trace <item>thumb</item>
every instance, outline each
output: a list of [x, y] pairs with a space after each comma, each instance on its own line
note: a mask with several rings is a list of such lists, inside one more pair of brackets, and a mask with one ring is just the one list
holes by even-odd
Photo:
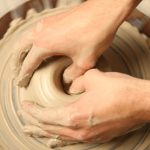
[[73, 80], [82, 75], [88, 70], [92, 68], [95, 64], [96, 63], [96, 59], [85, 59], [79, 58], [79, 59], [75, 61], [74, 59], [74, 62], [64, 71], [63, 76], [63, 78], [64, 82], [68, 84], [72, 82]]
[[80, 67], [75, 63], [71, 64], [64, 72], [63, 75], [63, 79], [65, 83], [69, 84], [70, 83], [75, 79], [83, 74], [86, 70]]
[[69, 93], [72, 94], [79, 94], [85, 91], [84, 79], [84, 75], [81, 76], [74, 80], [71, 86], [70, 85]]

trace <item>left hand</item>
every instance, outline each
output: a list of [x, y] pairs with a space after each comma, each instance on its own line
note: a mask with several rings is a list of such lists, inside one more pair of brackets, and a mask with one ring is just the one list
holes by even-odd
[[145, 106], [143, 99], [144, 95], [143, 94], [144, 86], [146, 85], [144, 80], [134, 78], [125, 74], [109, 72], [111, 73], [104, 73], [94, 69], [88, 71], [82, 76], [76, 79], [73, 83], [70, 89], [71, 92], [74, 93], [81, 91], [85, 91], [77, 101], [64, 107], [58, 108], [44, 108], [38, 105], [28, 101], [23, 101], [22, 107], [25, 113], [26, 113], [25, 118], [30, 121], [32, 125], [25, 126], [25, 132], [31, 135], [41, 137], [51, 137], [54, 135], [58, 135], [61, 139], [65, 140], [69, 140], [87, 142], [97, 142], [95, 141], [103, 142], [108, 141], [115, 137], [119, 136], [128, 132], [137, 127], [145, 122], [143, 115]]

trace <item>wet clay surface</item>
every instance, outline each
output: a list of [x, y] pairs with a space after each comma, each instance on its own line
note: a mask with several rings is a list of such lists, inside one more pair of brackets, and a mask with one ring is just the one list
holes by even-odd
[[[0, 43], [0, 92], [0, 145], [6, 150], [31, 150], [38, 149], [43, 150], [50, 149], [47, 145], [48, 139], [34, 138], [26, 136], [23, 132], [23, 127], [26, 123], [20, 115], [18, 115], [18, 111], [21, 109], [20, 104], [22, 100], [31, 100], [44, 106], [59, 107], [67, 104], [77, 100], [80, 95], [76, 96], [71, 96], [65, 93], [62, 86], [61, 82], [61, 78], [63, 70], [70, 64], [70, 60], [64, 57], [50, 60], [50, 61], [42, 65], [34, 74], [27, 88], [22, 88], [18, 87], [14, 81], [14, 67], [13, 58], [14, 54], [18, 51], [15, 47], [17, 40], [23, 32], [31, 27], [40, 19], [48, 15], [52, 15], [63, 10], [61, 9], [54, 9], [50, 10], [46, 10], [39, 14], [31, 12], [29, 14], [25, 20], [18, 19], [13, 21], [12, 24], [4, 38]], [[136, 77], [146, 79], [150, 79], [150, 51], [146, 43], [144, 38], [138, 32], [135, 28], [131, 27], [128, 23], [124, 23], [119, 29], [112, 45], [104, 54], [99, 60], [96, 67], [104, 71], [117, 71], [129, 74]], [[105, 150], [112, 149], [123, 150], [140, 149], [142, 150], [149, 147], [150, 143], [150, 129], [148, 124], [142, 128], [132, 133], [118, 138], [108, 143], [102, 144], [99, 143], [95, 144], [78, 144], [65, 146], [57, 149], [72, 150]]]

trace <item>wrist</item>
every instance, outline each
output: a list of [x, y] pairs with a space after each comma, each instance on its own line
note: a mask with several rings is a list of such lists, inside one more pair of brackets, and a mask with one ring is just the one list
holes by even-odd
[[87, 11], [89, 18], [91, 15], [91, 20], [92, 18], [93, 22], [96, 22], [97, 26], [100, 27], [101, 27], [103, 23], [105, 27], [107, 25], [113, 29], [114, 31], [117, 30], [120, 25], [128, 16], [132, 11], [141, 1], [141, 0], [106, 0], [89, 0], [85, 2], [83, 7], [87, 8], [88, 12]]
[[139, 90], [137, 92], [136, 98], [138, 99], [137, 103], [134, 105], [138, 105], [140, 108], [139, 119], [145, 122], [149, 122], [150, 120], [150, 81], [146, 80], [141, 80], [141, 84], [139, 86]]

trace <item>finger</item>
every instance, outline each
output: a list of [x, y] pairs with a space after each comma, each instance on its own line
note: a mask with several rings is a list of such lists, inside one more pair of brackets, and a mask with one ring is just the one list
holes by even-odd
[[57, 135], [54, 131], [53, 133], [49, 131], [47, 131], [39, 127], [32, 125], [27, 125], [23, 127], [23, 132], [29, 136], [36, 137], [45, 137], [55, 139], [63, 140], [65, 143], [63, 143], [63, 146], [66, 142], [66, 145], [68, 140], [68, 144], [71, 143], [69, 144], [73, 143], [77, 143], [79, 141], [77, 140], [76, 140], [73, 138], [65, 136], [58, 134]]
[[[71, 132], [71, 131], [70, 132], [70, 134], [68, 131], [71, 130], [72, 129], [67, 128], [58, 126], [47, 125], [41, 124], [39, 128], [39, 126], [31, 125], [27, 125], [23, 127], [23, 129], [24, 133], [25, 133], [30, 136], [37, 137], [42, 137], [55, 138], [63, 140], [73, 141], [77, 141], [74, 137], [70, 136], [72, 135]], [[74, 132], [73, 129], [72, 132]], [[68, 132], [66, 133], [65, 133], [66, 131]], [[60, 131], [57, 131], [58, 130]]]
[[[86, 117], [86, 110], [81, 107], [84, 105], [82, 104], [78, 101], [69, 105], [64, 107], [50, 108], [44, 108], [39, 105], [34, 103], [34, 102], [27, 101], [23, 101], [22, 104], [22, 109], [33, 117], [38, 120], [38, 122], [47, 124], [56, 125], [60, 125], [66, 127], [75, 128], [73, 129], [81, 128], [87, 125], [88, 125], [89, 121], [89, 117], [90, 116]], [[81, 108], [83, 109], [82, 112], [81, 110], [80, 112]]]
[[54, 139], [50, 139], [47, 144], [48, 147], [52, 148], [66, 146], [67, 145], [67, 141], [65, 141], [53, 138]]
[[72, 64], [64, 71], [63, 75], [63, 79], [65, 83], [69, 84], [70, 83], [75, 79], [81, 75], [85, 72], [85, 69], [82, 68], [78, 66], [74, 63]]
[[[83, 93], [81, 92], [88, 91], [89, 89], [89, 87], [93, 87], [93, 85], [96, 85], [96, 83], [100, 77], [100, 75], [104, 74], [104, 73], [96, 69], [91, 69], [87, 71], [84, 73], [85, 74], [81, 76], [74, 80], [73, 81], [72, 85], [70, 86], [69, 93], [72, 94], [76, 94], [74, 93], [78, 94]], [[92, 86], [90, 86], [91, 84]], [[95, 81], [95, 84], [94, 83]]]
[[31, 43], [27, 43], [29, 44], [25, 45], [21, 48], [18, 47], [16, 52], [14, 52], [12, 60], [13, 59], [12, 63], [13, 61], [12, 65], [14, 76], [15, 77], [19, 74], [22, 64], [25, 58], [29, 52], [32, 47], [32, 44]]
[[25, 32], [21, 35], [21, 39], [18, 39], [17, 43], [15, 44], [14, 45], [14, 51], [13, 56], [12, 67], [14, 72], [14, 76], [15, 78], [18, 74], [21, 68], [22, 63], [24, 60], [24, 59], [32, 47], [33, 39], [34, 35], [33, 37], [33, 33], [32, 29], [29, 29], [29, 30]]
[[72, 94], [79, 94], [85, 91], [85, 89], [84, 85], [85, 87], [84, 82], [84, 76], [81, 76], [79, 77], [73, 81], [72, 85], [70, 86], [69, 93]]
[[76, 142], [80, 142], [84, 140], [82, 136], [83, 136], [83, 131], [82, 127], [81, 129], [75, 129], [67, 127], [59, 126], [50, 125], [46, 124], [41, 124], [40, 127], [44, 130], [53, 134], [61, 136], [60, 137], [60, 139], [71, 141]]
[[35, 118], [31, 116], [31, 115], [26, 112], [22, 110], [21, 109], [18, 113], [18, 114], [20, 117], [21, 115], [24, 120], [26, 124], [37, 125], [35, 126], [40, 126], [40, 122]]
[[48, 147], [52, 148], [65, 146], [78, 143], [78, 141], [70, 141], [62, 140], [53, 138], [49, 140], [47, 144]]
[[76, 132], [78, 131], [71, 128], [61, 126], [57, 126], [46, 124], [41, 124], [40, 127], [44, 130], [51, 133], [65, 137], [67, 137], [67, 140], [75, 140], [74, 136], [75, 132]]
[[23, 132], [29, 136], [36, 137], [49, 137], [53, 136], [49, 133], [45, 131], [39, 127], [31, 125], [27, 125], [29, 126], [24, 126], [23, 128]]
[[48, 138], [52, 138], [48, 141], [47, 146], [52, 148], [57, 147], [64, 146], [72, 144], [78, 143], [78, 141], [72, 140], [70, 142], [70, 138], [61, 136], [55, 135], [43, 130], [40, 128], [36, 126], [30, 125], [26, 126], [24, 126], [23, 131], [23, 132], [29, 136], [37, 138], [47, 137]]
[[39, 105], [34, 103], [34, 102], [27, 101], [23, 101], [22, 104], [22, 109], [26, 112], [30, 114], [31, 116], [35, 118], [40, 122], [48, 124], [52, 124], [66, 126], [72, 126], [71, 121], [70, 122], [72, 115], [71, 117], [72, 112], [71, 111], [75, 110], [73, 109], [69, 109], [69, 107], [64, 107], [58, 108], [60, 107], [54, 108], [44, 108]]
[[60, 139], [76, 142], [91, 142], [95, 140], [92, 140], [92, 136], [93, 138], [94, 139], [100, 138], [99, 137], [99, 135], [94, 136], [94, 134], [90, 132], [93, 132], [89, 130], [84, 128], [76, 129], [60, 126], [57, 126], [45, 124], [41, 124], [40, 126], [43, 130], [55, 135], [59, 135], [58, 138], [59, 139]]
[[25, 87], [27, 86], [29, 82], [31, 77], [32, 77], [33, 73], [39, 66], [45, 58], [47, 56], [44, 56], [44, 52], [47, 51], [46, 49], [33, 46], [32, 48], [26, 57], [21, 67], [21, 70], [17, 79], [17, 84], [21, 87]]
[[[95, 65], [97, 58], [93, 56], [92, 55], [91, 53], [87, 55], [86, 53], [82, 53], [84, 54], [80, 53], [82, 54], [78, 57], [74, 58], [72, 58], [73, 60], [73, 64], [72, 64], [64, 71], [63, 78], [65, 83], [71, 83], [73, 80], [82, 75], [89, 69], [91, 69]], [[85, 56], [86, 55], [88, 56]]]

